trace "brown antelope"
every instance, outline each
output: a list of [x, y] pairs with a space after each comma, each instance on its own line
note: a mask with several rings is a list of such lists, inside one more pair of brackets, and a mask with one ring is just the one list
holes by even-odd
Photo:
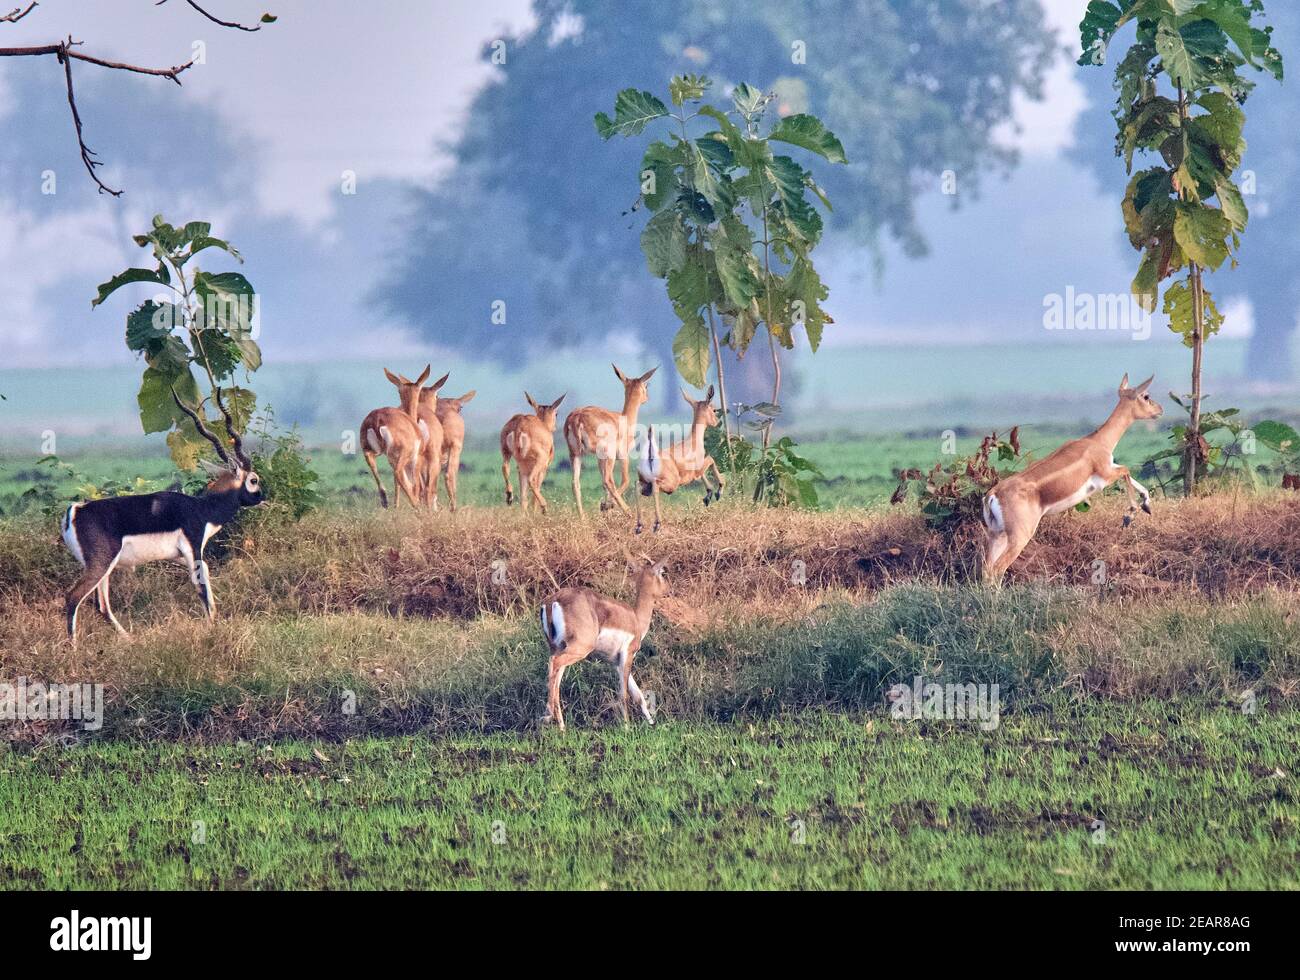
[[437, 485], [442, 466], [442, 452], [444, 441], [443, 428], [437, 412], [439, 390], [449, 378], [449, 372], [433, 384], [420, 389], [418, 397], [418, 422], [420, 441], [420, 448], [417, 460], [417, 470], [413, 482], [419, 488], [421, 503], [433, 510], [438, 510]]
[[[601, 505], [601, 511], [616, 505], [630, 516], [631, 512], [621, 496], [629, 484], [629, 460], [639, 407], [648, 400], [648, 381], [658, 368], [653, 368], [638, 378], [628, 379], [615, 364], [611, 367], [626, 391], [621, 414], [594, 406], [581, 407], [570, 412], [564, 424], [564, 434], [569, 451], [573, 475], [573, 490], [580, 517], [584, 516], [581, 495], [581, 463], [584, 455], [596, 454], [605, 492]], [[622, 482], [616, 489], [612, 473], [616, 459], [622, 462]]]
[[388, 508], [388, 499], [378, 473], [376, 457], [382, 454], [386, 456], [394, 473], [394, 506], [400, 506], [400, 492], [405, 493], [413, 507], [419, 507], [411, 474], [420, 459], [419, 399], [421, 387], [430, 374], [431, 366], [427, 365], [418, 379], [413, 381], [384, 369], [387, 378], [399, 391], [400, 408], [387, 407], [374, 410], [364, 418], [360, 431], [360, 439], [364, 456], [375, 480], [382, 507]]
[[510, 460], [514, 458], [519, 478], [519, 493], [521, 508], [527, 512], [529, 492], [544, 515], [548, 505], [539, 490], [554, 456], [554, 435], [558, 408], [564, 399], [565, 394], [549, 405], [539, 405], [525, 390], [525, 398], [536, 414], [516, 414], [507, 421], [500, 434], [500, 446], [506, 505], [512, 505], [513, 495], [510, 477]]
[[[661, 453], [654, 439], [653, 426], [649, 428], [638, 467], [639, 494], [636, 499], [636, 534], [642, 533], [641, 496], [653, 496], [655, 515], [653, 531], [658, 532], [661, 526], [660, 493], [671, 494], [680, 487], [700, 479], [705, 487], [704, 504], [708, 505], [711, 499], [720, 499], [725, 480], [712, 457], [705, 453], [704, 436], [706, 429], [718, 425], [718, 417], [712, 402], [714, 387], [710, 385], [704, 400], [695, 401], [683, 390], [683, 398], [692, 409], [693, 417], [689, 442], [679, 442], [669, 447], [668, 453]], [[716, 490], [710, 485], [707, 474], [711, 468], [718, 483]]]
[[628, 556], [629, 565], [635, 569], [637, 597], [635, 607], [609, 599], [587, 588], [565, 588], [548, 598], [539, 609], [542, 628], [550, 650], [547, 710], [541, 721], [555, 721], [561, 730], [565, 728], [560, 698], [560, 684], [566, 668], [594, 654], [619, 670], [622, 719], [627, 723], [629, 693], [650, 725], [654, 723], [654, 715], [631, 673], [633, 660], [650, 625], [655, 600], [670, 591], [664, 565], [644, 556], [639, 564]]
[[1150, 514], [1150, 492], [1132, 477], [1129, 468], [1114, 463], [1113, 453], [1122, 436], [1136, 420], [1160, 418], [1164, 409], [1147, 394], [1154, 377], [1131, 389], [1125, 373], [1118, 391], [1119, 403], [1103, 425], [1085, 437], [1066, 443], [1052, 454], [998, 483], [985, 497], [983, 507], [986, 536], [983, 569], [984, 581], [997, 583], [1032, 538], [1042, 517], [1070, 509], [1092, 494], [1122, 479], [1129, 499], [1129, 512], [1123, 520], [1127, 527], [1138, 506]]
[[465, 426], [462, 414], [463, 406], [475, 396], [476, 390], [470, 390], [456, 399], [439, 398], [436, 411], [442, 427], [443, 437], [442, 459], [446, 469], [446, 481], [451, 511], [455, 512], [457, 508], [457, 488], [460, 459], [465, 437]]
[[221, 441], [207, 428], [199, 414], [182, 402], [173, 389], [175, 403], [191, 419], [199, 433], [213, 445], [224, 467], [209, 467], [214, 477], [198, 498], [170, 491], [99, 499], [70, 505], [61, 522], [63, 540], [84, 571], [65, 598], [65, 612], [68, 634], [75, 648], [77, 612], [82, 602], [93, 592], [100, 612], [120, 635], [129, 635], [113, 614], [108, 583], [114, 570], [155, 561], [178, 560], [186, 562], [209, 621], [215, 617], [215, 605], [204, 550], [210, 539], [243, 508], [264, 502], [261, 484], [217, 388], [214, 397], [223, 415], [234, 455], [228, 455]]

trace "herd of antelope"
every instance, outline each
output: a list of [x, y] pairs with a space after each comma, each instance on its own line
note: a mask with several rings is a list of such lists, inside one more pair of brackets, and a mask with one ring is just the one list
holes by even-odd
[[[212, 537], [242, 509], [265, 500], [260, 481], [218, 388], [213, 396], [225, 424], [232, 452], [205, 424], [201, 413], [172, 392], [177, 405], [214, 449], [222, 465], [209, 467], [212, 479], [199, 497], [168, 491], [75, 503], [63, 514], [62, 537], [83, 571], [65, 601], [66, 626], [75, 647], [78, 608], [93, 594], [100, 614], [122, 635], [127, 634], [112, 612], [108, 582], [115, 568], [171, 559], [186, 563], [209, 620], [215, 617], [215, 601], [203, 551]], [[1148, 394], [1153, 378], [1131, 388], [1126, 374], [1118, 386], [1118, 405], [1101, 427], [998, 483], [984, 498], [983, 579], [995, 585], [1033, 537], [1042, 517], [1067, 510], [1114, 482], [1123, 481], [1130, 503], [1126, 527], [1138, 507], [1150, 514], [1150, 494], [1112, 454], [1133, 422], [1160, 418], [1163, 408]], [[449, 375], [425, 386], [432, 369], [428, 365], [414, 381], [385, 369], [386, 378], [398, 389], [398, 406], [374, 409], [362, 422], [359, 441], [383, 508], [389, 503], [376, 461], [382, 454], [393, 471], [395, 508], [404, 495], [413, 507], [437, 510], [439, 479], [445, 471], [450, 510], [457, 509], [457, 478], [465, 436], [462, 408], [476, 395], [472, 390], [455, 399], [438, 397]], [[594, 654], [619, 670], [623, 720], [631, 700], [652, 724], [655, 716], [631, 674], [632, 662], [649, 628], [655, 600], [669, 590], [665, 565], [643, 555], [636, 559], [624, 552], [635, 574], [637, 601], [631, 607], [584, 588], [563, 588], [544, 601], [538, 613], [550, 655], [545, 720], [564, 727], [559, 688], [565, 668]], [[562, 426], [572, 469], [573, 495], [582, 517], [581, 474], [583, 458], [595, 455], [604, 492], [600, 510], [617, 508], [631, 518], [626, 500], [639, 408], [648, 401], [648, 384], [656, 368], [632, 378], [612, 366], [625, 392], [620, 412], [589, 405], [571, 410]], [[661, 449], [650, 427], [638, 453], [635, 533], [642, 533], [640, 496], [653, 497], [656, 533], [661, 527], [660, 497], [698, 480], [705, 486], [704, 503], [720, 498], [726, 480], [704, 445], [705, 430], [718, 424], [712, 385], [702, 400], [681, 392], [692, 413], [689, 436]], [[513, 415], [499, 433], [506, 504], [514, 502], [509, 465], [516, 465], [521, 509], [548, 510], [541, 486], [554, 457], [554, 435], [563, 395], [544, 405], [525, 392], [532, 414]], [[614, 482], [615, 463], [621, 464], [621, 481]]]

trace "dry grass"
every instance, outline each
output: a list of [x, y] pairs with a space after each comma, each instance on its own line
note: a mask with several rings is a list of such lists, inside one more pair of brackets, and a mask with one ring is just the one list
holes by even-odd
[[[952, 543], [929, 531], [914, 513], [900, 510], [813, 513], [731, 507], [682, 513], [658, 535], [633, 536], [627, 520], [602, 514], [580, 523], [567, 514], [532, 520], [515, 511], [472, 510], [426, 517], [380, 513], [368, 517], [326, 512], [255, 539], [236, 535], [224, 560], [213, 561], [215, 589], [221, 610], [239, 614], [328, 614], [359, 610], [468, 620], [485, 613], [529, 612], [546, 593], [576, 583], [615, 591], [623, 581], [622, 549], [645, 550], [671, 566], [676, 602], [665, 603], [683, 620], [708, 619], [717, 603], [742, 602], [753, 608], [795, 606], [828, 589], [866, 594], [906, 580], [953, 584], [971, 580], [977, 566], [975, 532]], [[1087, 513], [1050, 517], [1011, 572], [1010, 581], [1086, 586], [1098, 560], [1106, 562], [1111, 589], [1133, 596], [1186, 592], [1218, 597], [1249, 594], [1264, 588], [1295, 590], [1300, 583], [1300, 498], [1281, 494], [1160, 502], [1154, 514], [1122, 529], [1123, 502], [1110, 498]], [[0, 608], [35, 607], [54, 615], [63, 592], [75, 577], [75, 567], [53, 528], [29, 523], [0, 523]], [[198, 605], [182, 569], [154, 566], [115, 576], [118, 603], [131, 609], [137, 620], [159, 618]]]

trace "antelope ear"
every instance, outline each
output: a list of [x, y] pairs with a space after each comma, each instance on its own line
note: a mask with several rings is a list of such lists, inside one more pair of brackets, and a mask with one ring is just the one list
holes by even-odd
[[652, 565], [652, 572], [656, 575], [661, 575], [666, 571], [666, 567], [664, 562], [659, 562]]
[[620, 382], [625, 383], [627, 382], [627, 378], [615, 364], [611, 364], [612, 367], [616, 376]]
[[553, 411], [557, 410], [560, 405], [563, 401], [567, 395], [567, 392], [560, 396], [557, 400], [550, 405], [550, 409]]
[[1152, 384], [1154, 379], [1154, 374], [1137, 387], [1135, 391], [1139, 394], [1142, 394], [1146, 392]]
[[414, 383], [418, 385], [423, 385], [431, 372], [431, 364], [427, 364], [425, 368]]
[[682, 396], [688, 405], [694, 410], [695, 405], [695, 401], [688, 395], [685, 389], [681, 389]]
[[476, 394], [476, 390], [470, 390], [455, 400], [463, 404], [472, 400]]
[[1120, 392], [1127, 390], [1129, 387], [1129, 378], [1126, 372], [1121, 381], [1119, 388]]
[[[425, 389], [426, 390], [433, 392], [440, 390], [449, 378], [449, 372], [431, 386]], [[426, 367], [426, 376], [429, 370]]]
[[390, 382], [395, 385], [399, 385], [402, 384], [402, 380], [388, 369], [384, 368], [385, 375]]
[[541, 409], [538, 404], [529, 393], [526, 391], [524, 392], [526, 400], [535, 413], [540, 414]]
[[214, 477], [226, 474], [231, 472], [231, 467], [223, 464], [217, 464], [205, 459], [199, 459], [198, 462], [201, 468], [210, 476]]
[[705, 400], [708, 401], [712, 401], [715, 393], [714, 387], [711, 383], [708, 389]]
[[657, 365], [656, 367], [652, 368], [640, 377], [639, 379], [642, 383], [646, 383], [654, 374], [657, 371], [658, 367]]

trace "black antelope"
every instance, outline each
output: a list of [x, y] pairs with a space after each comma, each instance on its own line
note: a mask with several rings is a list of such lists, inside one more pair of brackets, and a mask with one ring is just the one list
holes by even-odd
[[168, 491], [95, 500], [70, 505], [62, 521], [62, 539], [85, 571], [66, 596], [65, 611], [68, 633], [75, 647], [77, 614], [81, 604], [93, 591], [99, 610], [121, 635], [128, 635], [111, 610], [109, 584], [112, 573], [117, 567], [130, 567], [154, 561], [184, 560], [210, 620], [215, 617], [215, 603], [203, 550], [211, 538], [243, 508], [260, 504], [264, 498], [260, 482], [217, 389], [215, 395], [231, 440], [233, 460], [220, 441], [204, 424], [202, 418], [172, 391], [177, 405], [191, 418], [198, 432], [212, 444], [225, 467], [212, 467], [214, 477], [202, 495], [195, 497]]
[[[569, 412], [564, 425], [564, 433], [570, 456], [573, 476], [573, 490], [580, 518], [583, 514], [580, 476], [583, 457], [588, 454], [596, 455], [605, 492], [601, 505], [602, 510], [616, 505], [630, 516], [631, 512], [621, 496], [629, 484], [629, 460], [639, 407], [648, 400], [648, 381], [658, 368], [653, 368], [638, 378], [627, 378], [615, 364], [611, 366], [626, 391], [622, 411], [617, 413], [595, 406], [582, 407]], [[622, 462], [622, 483], [616, 487], [613, 478], [615, 460]]]
[[520, 504], [523, 511], [528, 511], [528, 498], [529, 492], [544, 515], [548, 506], [539, 489], [554, 458], [554, 435], [558, 408], [564, 399], [565, 394], [549, 405], [539, 405], [525, 390], [525, 398], [536, 414], [516, 414], [507, 421], [500, 434], [500, 447], [506, 506], [512, 505], [513, 497], [510, 475], [510, 461], [514, 460], [518, 471]]
[[565, 588], [548, 598], [539, 609], [542, 629], [550, 650], [547, 710], [541, 721], [555, 721], [561, 730], [565, 728], [560, 699], [560, 683], [567, 667], [584, 659], [593, 653], [616, 668], [620, 678], [620, 701], [623, 720], [627, 722], [629, 696], [640, 708], [646, 720], [653, 725], [654, 715], [631, 673], [634, 658], [649, 628], [656, 599], [670, 591], [664, 565], [642, 555], [640, 564], [628, 559], [636, 569], [636, 607], [609, 599], [587, 588]]
[[452, 513], [457, 510], [457, 489], [460, 460], [465, 437], [465, 425], [462, 414], [463, 406], [477, 394], [473, 389], [456, 398], [438, 398], [436, 412], [443, 434], [442, 460], [446, 471], [446, 484]]
[[417, 489], [412, 478], [420, 461], [419, 399], [421, 387], [430, 374], [431, 366], [427, 365], [416, 381], [394, 374], [385, 367], [384, 372], [389, 381], [398, 388], [400, 408], [387, 407], [374, 410], [365, 417], [360, 429], [361, 448], [368, 466], [375, 480], [382, 507], [388, 508], [388, 498], [380, 479], [376, 463], [377, 456], [385, 455], [394, 473], [394, 506], [400, 506], [400, 494], [405, 493], [412, 506], [418, 508]]
[[[715, 461], [705, 452], [704, 437], [706, 429], [718, 425], [718, 417], [712, 402], [714, 388], [711, 384], [704, 400], [696, 401], [683, 390], [683, 398], [692, 409], [693, 417], [689, 441], [672, 444], [666, 454], [655, 444], [653, 426], [649, 428], [638, 466], [639, 494], [636, 499], [636, 534], [642, 531], [640, 496], [653, 496], [655, 515], [653, 531], [658, 532], [661, 526], [660, 492], [670, 494], [682, 486], [700, 479], [705, 487], [704, 503], [706, 507], [712, 498], [720, 500], [725, 481]], [[716, 488], [710, 485], [707, 474], [711, 468], [718, 484]]]
[[1113, 454], [1121, 438], [1136, 420], [1160, 418], [1164, 409], [1147, 394], [1154, 377], [1131, 389], [1125, 373], [1118, 391], [1119, 403], [1106, 422], [1091, 434], [1063, 445], [1052, 454], [998, 483], [984, 498], [983, 513], [986, 530], [983, 570], [984, 581], [997, 583], [1032, 538], [1042, 517], [1068, 510], [1101, 489], [1123, 479], [1131, 507], [1123, 522], [1127, 526], [1138, 506], [1150, 514], [1150, 496], [1146, 488], [1132, 478], [1129, 468], [1115, 464]]

